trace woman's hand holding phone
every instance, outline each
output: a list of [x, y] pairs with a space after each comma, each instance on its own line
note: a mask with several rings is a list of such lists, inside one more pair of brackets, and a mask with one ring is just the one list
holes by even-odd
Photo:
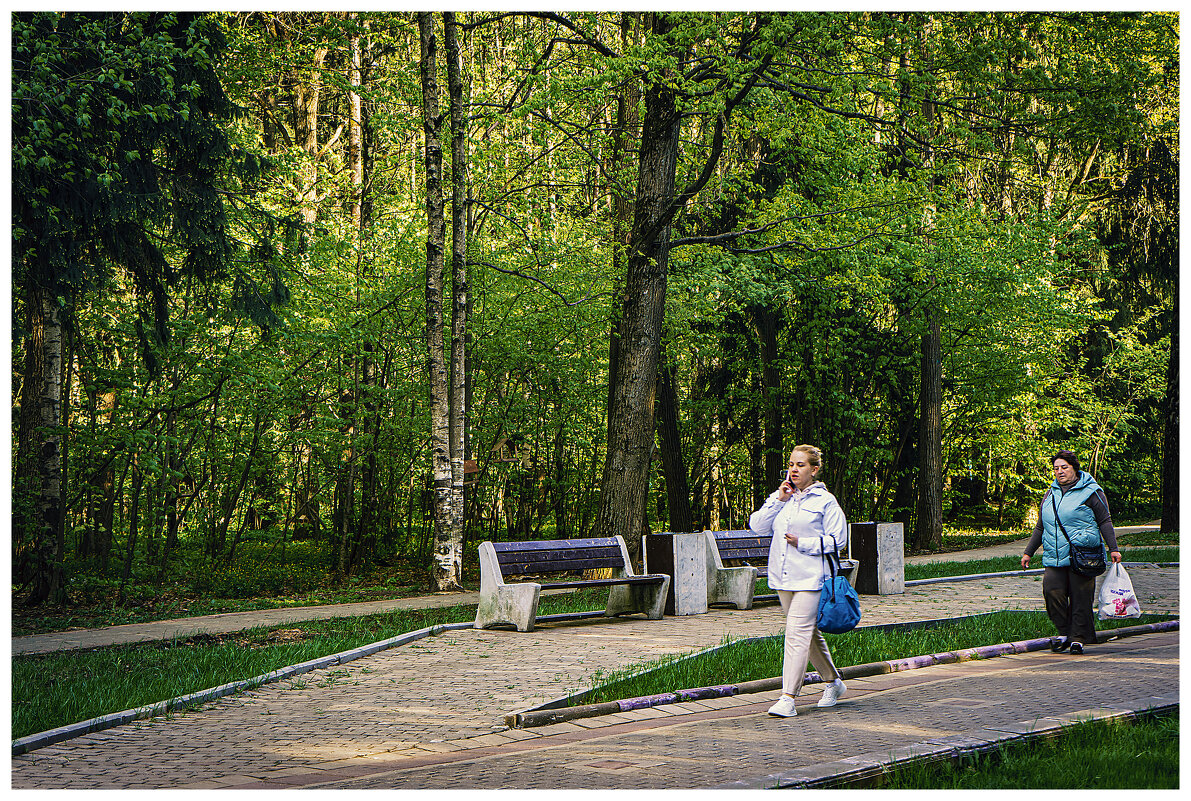
[[793, 483], [790, 479], [788, 471], [782, 475], [782, 482], [779, 487], [781, 494], [779, 497], [781, 501], [787, 501], [793, 496], [795, 489]]

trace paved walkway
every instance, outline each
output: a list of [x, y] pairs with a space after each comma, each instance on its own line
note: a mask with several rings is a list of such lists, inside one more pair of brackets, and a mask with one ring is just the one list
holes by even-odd
[[[1178, 700], [1178, 633], [1150, 634], [1090, 647], [1084, 658], [1040, 652], [851, 680], [845, 702], [830, 711], [813, 707], [818, 687], [808, 686], [797, 718], [782, 721], [765, 715], [773, 692], [681, 704], [529, 729], [507, 729], [505, 716], [586, 687], [593, 674], [667, 654], [679, 654], [720, 644], [723, 638], [778, 634], [783, 622], [775, 604], [749, 610], [718, 609], [691, 617], [596, 619], [542, 625], [535, 632], [457, 630], [208, 704], [202, 709], [88, 735], [12, 758], [12, 787], [19, 789], [340, 787], [344, 788], [527, 788], [758, 787], [796, 783], [842, 759], [856, 766], [899, 747], [946, 749], [1013, 735], [1007, 731], [1089, 714], [1089, 697], [1125, 711]], [[900, 596], [861, 596], [866, 625], [918, 620], [1005, 609], [1041, 609], [1040, 578], [1012, 577], [913, 587]], [[1178, 569], [1141, 566], [1130, 572], [1145, 611], [1178, 614]], [[1059, 692], [1078, 682], [1082, 693]]]

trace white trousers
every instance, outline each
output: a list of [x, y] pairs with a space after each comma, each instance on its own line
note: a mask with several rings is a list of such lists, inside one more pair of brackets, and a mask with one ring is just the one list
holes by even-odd
[[796, 697], [801, 688], [809, 661], [819, 673], [824, 682], [829, 682], [839, 677], [825, 640], [817, 628], [816, 623], [820, 591], [792, 591], [776, 590], [786, 619], [783, 664], [783, 693]]

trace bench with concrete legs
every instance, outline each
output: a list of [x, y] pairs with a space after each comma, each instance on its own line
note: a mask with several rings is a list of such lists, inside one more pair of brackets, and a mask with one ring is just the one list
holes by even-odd
[[[482, 629], [503, 624], [513, 625], [520, 632], [533, 630], [542, 589], [569, 588], [610, 587], [605, 612], [606, 617], [643, 612], [650, 619], [662, 618], [671, 576], [659, 574], [636, 575], [633, 571], [623, 537], [602, 538], [496, 543], [485, 541], [479, 545], [481, 583], [475, 628]], [[584, 571], [611, 568], [616, 575], [609, 578], [575, 578]], [[531, 576], [534, 580], [509, 583], [506, 579]], [[542, 576], [556, 576], [543, 582]]]
[[[739, 609], [751, 609], [756, 600], [776, 600], [776, 594], [755, 596], [755, 584], [760, 573], [767, 565], [772, 535], [761, 536], [750, 530], [706, 531], [707, 540], [707, 572], [708, 604], [717, 603], [730, 604]], [[840, 573], [852, 582], [858, 562], [852, 559], [840, 559]], [[726, 561], [734, 564], [726, 567]]]

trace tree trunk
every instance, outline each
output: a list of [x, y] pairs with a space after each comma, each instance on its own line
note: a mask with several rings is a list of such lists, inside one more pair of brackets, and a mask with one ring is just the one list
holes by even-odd
[[469, 281], [467, 261], [468, 228], [467, 223], [468, 203], [467, 111], [465, 107], [462, 51], [458, 37], [459, 28], [455, 12], [443, 12], [451, 128], [452, 197], [451, 210], [451, 256], [452, 292], [449, 419], [451, 480], [450, 503], [450, 525], [453, 541], [458, 542], [457, 572], [452, 578], [453, 583], [461, 586], [462, 557], [466, 524], [464, 494], [467, 418], [466, 398], [467, 380], [466, 344], [469, 304]]
[[[641, 556], [641, 539], [648, 527], [646, 506], [649, 489], [649, 461], [653, 454], [654, 402], [666, 299], [667, 266], [669, 255], [669, 228], [674, 212], [674, 184], [682, 117], [679, 112], [673, 88], [659, 75], [646, 87], [646, 107], [641, 134], [641, 161], [637, 171], [637, 184], [619, 321], [619, 344], [616, 372], [612, 377], [612, 404], [609, 410], [609, 440], [594, 529], [597, 537], [623, 536], [635, 561]], [[666, 14], [649, 14], [649, 26], [655, 37], [665, 37], [675, 26]]]
[[[115, 474], [110, 459], [95, 479], [99, 497], [94, 521], [95, 531], [93, 543], [102, 576], [107, 574], [113, 541], [115, 513]], [[101, 421], [108, 429], [112, 426], [118, 397], [114, 390], [108, 390], [101, 395], [100, 410]]]
[[[19, 459], [18, 478], [23, 478], [20, 489], [27, 492], [18, 511], [18, 523], [24, 524], [27, 530], [19, 535], [19, 540], [28, 543], [26, 564], [31, 586], [26, 602], [31, 605], [58, 599], [62, 586], [62, 563], [56, 555], [64, 552], [64, 480], [62, 460], [62, 434], [63, 310], [54, 297], [37, 287], [29, 292], [30, 318], [34, 324], [26, 341], [26, 363], [34, 368], [27, 373], [22, 410], [22, 429], [19, 441], [27, 450]], [[26, 402], [30, 417], [26, 419]]]
[[[351, 180], [351, 216], [354, 235], [358, 237], [363, 225], [363, 203], [364, 169], [363, 144], [364, 139], [363, 120], [363, 104], [360, 90], [362, 83], [362, 55], [361, 38], [358, 30], [353, 30], [349, 38], [349, 55], [347, 72], [349, 117], [348, 122], [348, 157]], [[353, 25], [360, 25], [357, 13], [353, 12], [348, 16]]]
[[131, 576], [139, 530], [140, 514], [140, 501], [142, 492], [144, 475], [139, 465], [139, 460], [134, 452], [130, 462], [133, 473], [132, 499], [128, 522], [128, 537], [126, 554], [117, 595], [117, 605], [123, 604], [126, 586]]
[[426, 198], [428, 230], [426, 248], [426, 316], [431, 425], [431, 440], [434, 502], [434, 530], [430, 577], [439, 591], [460, 589], [462, 541], [459, 531], [453, 527], [452, 503], [453, 481], [451, 450], [450, 372], [443, 331], [443, 308], [445, 257], [445, 226], [442, 175], [443, 159], [441, 136], [443, 117], [441, 110], [437, 68], [438, 49], [433, 14], [421, 11], [417, 14], [420, 42], [420, 72], [423, 100], [423, 125], [425, 142]]
[[941, 411], [942, 398], [941, 375], [941, 333], [936, 310], [928, 304], [926, 311], [926, 330], [922, 336], [921, 371], [919, 462], [917, 519], [914, 546], [917, 550], [936, 549], [941, 545], [942, 529], [942, 434]]
[[[654, 407], [664, 311], [670, 231], [681, 120], [673, 88], [658, 76], [646, 89], [634, 217], [627, 254], [625, 287], [621, 297], [618, 333], [620, 342], [609, 412], [609, 440], [595, 527], [595, 537], [624, 536], [634, 562], [640, 558], [642, 537], [648, 526], [646, 511], [650, 461], [653, 445]], [[660, 14], [650, 14], [652, 35], [662, 38], [674, 27], [669, 18]]]
[[687, 534], [694, 530], [688, 474], [682, 450], [682, 441], [679, 428], [677, 394], [675, 388], [675, 370], [673, 364], [666, 364], [659, 370], [658, 381], [657, 414], [657, 435], [665, 479], [667, 507], [670, 531]]
[[[617, 98], [616, 118], [613, 133], [609, 173], [612, 177], [610, 196], [612, 203], [613, 250], [612, 255], [612, 273], [617, 283], [612, 292], [619, 298], [619, 278], [624, 272], [625, 255], [629, 247], [633, 206], [628, 188], [630, 173], [629, 143], [634, 140], [640, 123], [639, 113], [640, 89], [637, 80], [626, 80]], [[621, 321], [617, 308], [610, 323], [609, 342], [609, 382], [606, 402], [609, 413], [613, 407], [619, 364], [619, 355], [621, 339]], [[621, 18], [621, 42], [622, 50], [638, 40], [642, 33], [641, 15], [636, 12], [623, 12]], [[610, 443], [612, 435], [611, 414], [607, 414], [607, 436]]]
[[[779, 370], [776, 365], [778, 354], [777, 336], [778, 330], [778, 312], [771, 308], [763, 307], [752, 307], [750, 315], [757, 331], [761, 364], [761, 395], [763, 407], [763, 454], [764, 474], [767, 482], [765, 491], [769, 492], [768, 486], [776, 487], [780, 476], [784, 474], [787, 462], [783, 428], [782, 408], [780, 394], [781, 386]], [[842, 454], [836, 458], [842, 459]]]
[[1169, 359], [1166, 380], [1166, 395], [1163, 406], [1164, 418], [1162, 475], [1162, 498], [1161, 533], [1174, 533], [1179, 531], [1179, 368], [1179, 304], [1177, 288], [1174, 294]]
[[318, 48], [313, 55], [313, 61], [306, 76], [299, 72], [294, 76], [295, 92], [293, 111], [293, 122], [296, 142], [306, 154], [308, 160], [302, 167], [303, 184], [300, 188], [300, 195], [297, 199], [304, 222], [312, 226], [317, 220], [319, 198], [317, 161], [319, 157], [318, 126], [322, 79], [321, 70], [329, 52], [328, 48]]

